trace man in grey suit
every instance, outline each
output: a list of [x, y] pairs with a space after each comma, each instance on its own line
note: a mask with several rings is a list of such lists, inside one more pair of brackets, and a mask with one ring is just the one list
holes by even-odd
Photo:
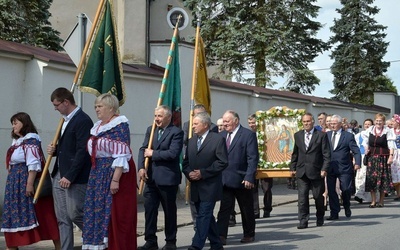
[[210, 117], [205, 111], [194, 116], [193, 123], [193, 131], [196, 135], [189, 139], [183, 164], [183, 172], [187, 178], [191, 183], [191, 200], [194, 204], [197, 214], [197, 226], [190, 250], [203, 249], [207, 236], [210, 241], [211, 249], [223, 249], [222, 243], [219, 237], [216, 223], [213, 212], [216, 202], [222, 198], [222, 172], [228, 165], [227, 151], [224, 138], [220, 135], [210, 131], [211, 121]]
[[[361, 155], [359, 147], [358, 147], [353, 134], [349, 132], [342, 130], [342, 118], [338, 115], [333, 115], [331, 119], [331, 131], [327, 132], [327, 136], [330, 142], [331, 148], [331, 159], [330, 166], [327, 177], [327, 183], [329, 199], [330, 215], [326, 220], [335, 220], [339, 219], [340, 205], [338, 196], [336, 192], [336, 181], [339, 180], [342, 199], [346, 217], [351, 217], [352, 211], [351, 213], [350, 205], [351, 193], [355, 170], [359, 169], [361, 164]], [[355, 163], [353, 167], [353, 157], [355, 161]]]
[[[154, 121], [157, 127], [154, 132], [152, 148], [148, 148], [152, 126], [148, 127], [143, 144], [139, 151], [138, 159], [139, 167], [139, 177], [147, 183], [144, 192], [145, 204], [144, 202], [145, 212], [145, 237], [146, 243], [137, 250], [153, 250], [158, 249], [157, 238], [156, 234], [157, 230], [157, 218], [159, 205], [161, 204], [163, 208], [165, 217], [165, 235], [166, 245], [161, 249], [166, 250], [176, 250], [177, 220], [177, 209], [176, 202], [178, 187], [181, 181], [180, 159], [183, 143], [183, 131], [171, 123], [172, 117], [172, 113], [169, 107], [162, 105], [155, 109]], [[149, 158], [150, 165], [147, 170], [144, 168], [145, 158]]]
[[57, 145], [48, 145], [46, 153], [57, 156], [51, 176], [53, 177], [53, 195], [56, 215], [59, 226], [61, 245], [62, 250], [72, 250], [74, 245], [73, 226], [74, 222], [81, 230], [83, 227], [83, 207], [88, 179], [91, 167], [91, 160], [86, 148], [87, 142], [90, 136], [90, 130], [93, 126], [93, 123], [89, 116], [78, 107], [75, 103], [74, 97], [68, 89], [64, 88], [57, 88], [51, 95], [51, 101], [55, 110], [59, 111], [62, 116], [63, 114], [64, 121]]
[[294, 136], [295, 142], [291, 159], [291, 168], [292, 174], [296, 176], [298, 187], [298, 214], [299, 222], [298, 229], [304, 229], [308, 227], [309, 215], [309, 191], [312, 190], [313, 198], [314, 198], [317, 212], [316, 213], [317, 220], [316, 225], [321, 227], [324, 223], [324, 216], [325, 212], [323, 195], [325, 188], [324, 178], [327, 174], [330, 160], [330, 151], [329, 142], [326, 133], [318, 131], [314, 127], [314, 119], [311, 113], [307, 113], [301, 117], [304, 130], [296, 132]]

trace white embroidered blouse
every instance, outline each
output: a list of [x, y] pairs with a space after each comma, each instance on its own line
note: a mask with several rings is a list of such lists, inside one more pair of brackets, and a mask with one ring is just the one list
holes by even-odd
[[23, 137], [17, 139], [13, 139], [12, 144], [12, 146], [16, 146], [16, 147], [11, 156], [10, 163], [10, 165], [13, 165], [26, 162], [27, 168], [28, 166], [28, 171], [34, 171], [41, 172], [41, 167], [40, 154], [39, 147], [25, 144], [25, 145], [22, 144], [24, 140], [33, 138], [39, 141], [41, 141], [39, 135], [35, 133], [29, 133]]
[[[129, 146], [127, 143], [119, 141], [108, 139], [110, 138], [99, 137], [97, 143], [96, 154], [96, 158], [110, 157], [115, 158], [111, 166], [112, 168], [119, 167], [123, 167], [123, 173], [129, 172], [129, 166], [128, 162], [132, 156], [130, 150]], [[96, 136], [101, 133], [109, 130], [124, 122], [129, 123], [128, 119], [124, 115], [119, 115], [108, 123], [104, 125], [101, 125], [101, 121], [97, 121], [94, 125], [91, 130], [91, 135]], [[87, 146], [89, 154], [92, 155], [92, 148], [93, 140], [89, 138]]]

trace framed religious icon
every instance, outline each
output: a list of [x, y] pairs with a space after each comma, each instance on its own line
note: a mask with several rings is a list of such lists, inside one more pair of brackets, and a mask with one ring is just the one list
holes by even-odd
[[257, 132], [258, 148], [260, 156], [259, 164], [256, 178], [285, 177], [291, 177], [290, 169], [290, 162], [294, 144], [294, 134], [302, 128], [301, 118], [305, 111], [304, 109], [291, 109], [285, 106], [276, 106], [266, 111], [257, 111], [256, 114]]

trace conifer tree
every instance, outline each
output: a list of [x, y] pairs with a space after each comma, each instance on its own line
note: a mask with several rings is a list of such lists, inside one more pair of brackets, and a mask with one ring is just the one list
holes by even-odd
[[342, 8], [336, 10], [340, 14], [340, 18], [334, 20], [334, 25], [330, 28], [334, 35], [331, 37], [329, 42], [334, 46], [331, 57], [334, 61], [331, 70], [334, 77], [334, 89], [330, 90], [330, 93], [334, 94], [337, 99], [354, 103], [367, 104], [373, 104], [373, 91], [397, 91], [392, 82], [384, 75], [391, 63], [382, 60], [386, 53], [389, 43], [384, 41], [386, 35], [385, 31], [387, 27], [379, 24], [374, 20], [373, 16], [379, 13], [379, 8], [372, 6], [374, 0], [341, 0]]

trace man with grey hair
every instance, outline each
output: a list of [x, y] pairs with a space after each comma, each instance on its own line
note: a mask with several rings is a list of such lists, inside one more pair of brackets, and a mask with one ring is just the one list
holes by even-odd
[[257, 139], [255, 133], [248, 129], [241, 126], [239, 116], [235, 111], [229, 110], [223, 114], [223, 119], [225, 130], [220, 133], [226, 140], [226, 144], [228, 152], [228, 156], [229, 166], [222, 172], [223, 190], [223, 196], [218, 214], [218, 218], [217, 223], [220, 236], [223, 243], [226, 244], [226, 240], [228, 233], [229, 218], [234, 206], [235, 199], [237, 200], [240, 208], [242, 220], [243, 236], [240, 243], [249, 243], [255, 241], [255, 220], [253, 206], [253, 197], [252, 192], [255, 182], [255, 175], [259, 159]]
[[[140, 179], [147, 183], [144, 192], [145, 204], [144, 202], [145, 212], [145, 238], [146, 242], [143, 246], [138, 248], [138, 250], [153, 250], [158, 249], [157, 238], [156, 234], [157, 230], [157, 218], [159, 206], [161, 202], [164, 211], [165, 221], [165, 235], [166, 245], [161, 249], [168, 250], [176, 250], [177, 220], [177, 213], [176, 198], [179, 184], [181, 183], [180, 156], [183, 144], [183, 131], [171, 123], [172, 113], [168, 106], [162, 105], [155, 108], [154, 122], [156, 126], [152, 143], [152, 147], [148, 148], [152, 126], [148, 127], [146, 132], [144, 141], [142, 146], [139, 150], [138, 160], [139, 174]], [[145, 158], [149, 158], [150, 165], [146, 171], [145, 167]]]
[[305, 113], [302, 117], [303, 130], [298, 131], [294, 135], [295, 142], [291, 159], [291, 164], [290, 169], [293, 175], [297, 178], [298, 192], [298, 214], [299, 222], [298, 229], [304, 229], [308, 228], [308, 224], [310, 213], [309, 194], [311, 189], [315, 202], [317, 222], [316, 223], [317, 226], [323, 226], [325, 213], [323, 193], [325, 188], [324, 179], [329, 168], [330, 154], [329, 142], [326, 133], [317, 130], [314, 126], [314, 119], [311, 113]]
[[210, 241], [211, 249], [223, 249], [222, 243], [219, 237], [217, 226], [213, 213], [216, 202], [222, 198], [222, 172], [228, 165], [227, 152], [224, 138], [219, 134], [213, 133], [209, 130], [211, 123], [210, 117], [206, 112], [202, 112], [195, 115], [192, 128], [195, 135], [189, 140], [182, 166], [183, 173], [191, 183], [191, 201], [194, 205], [197, 213], [196, 223], [197, 225], [195, 234], [192, 240], [192, 244], [188, 249], [192, 250], [203, 249], [207, 236]]
[[[359, 147], [358, 147], [353, 134], [343, 130], [342, 127], [342, 117], [338, 115], [333, 115], [331, 119], [331, 131], [327, 132], [327, 134], [331, 147], [331, 159], [327, 177], [327, 182], [329, 201], [330, 215], [326, 220], [335, 220], [339, 219], [340, 205], [338, 196], [336, 190], [336, 181], [339, 180], [340, 184], [340, 189], [342, 193], [343, 206], [345, 210], [345, 216], [350, 218], [352, 213], [350, 207], [351, 192], [354, 175], [355, 170], [359, 169], [361, 164], [361, 155]], [[353, 167], [353, 157], [355, 161], [355, 165]]]

